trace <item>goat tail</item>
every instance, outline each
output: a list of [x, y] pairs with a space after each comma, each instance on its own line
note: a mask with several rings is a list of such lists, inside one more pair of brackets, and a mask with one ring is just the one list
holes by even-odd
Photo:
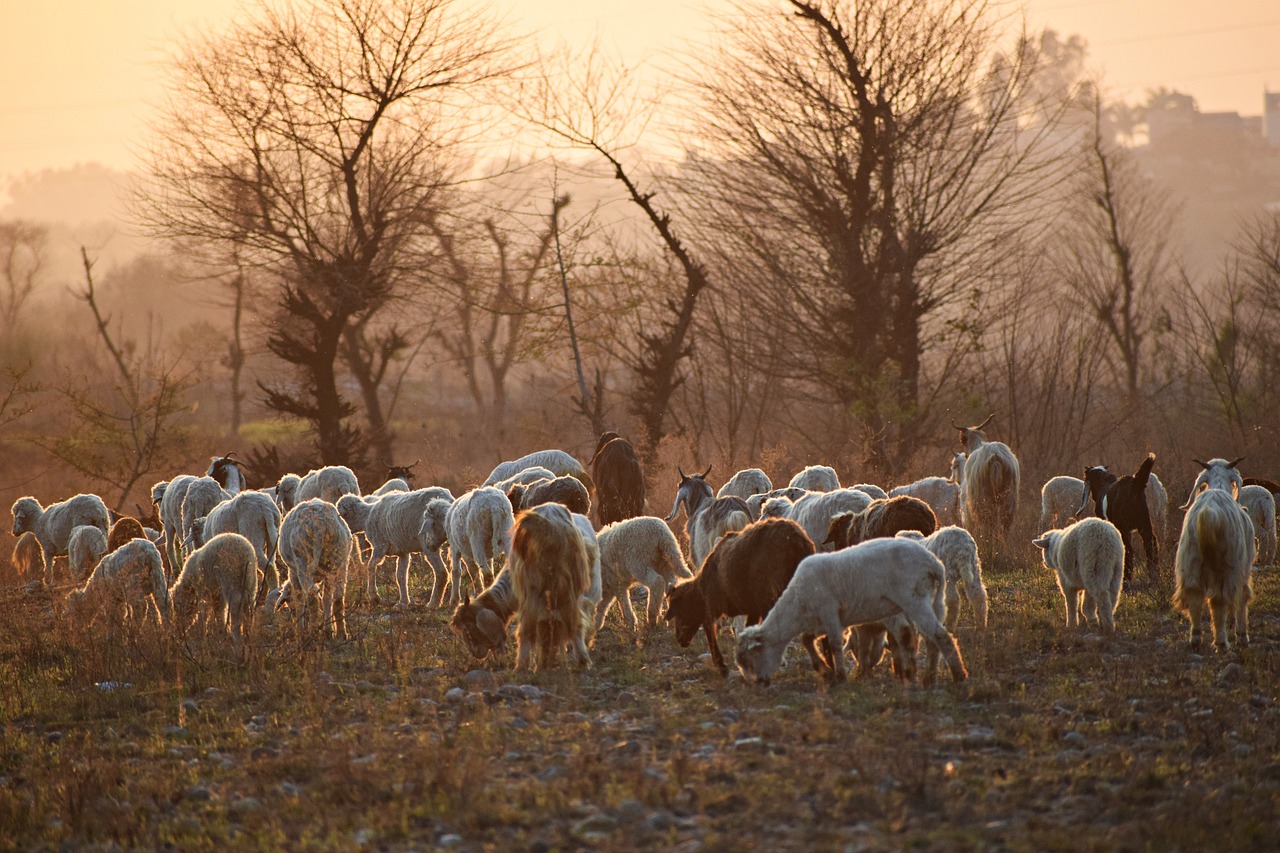
[[1156, 457], [1155, 452], [1149, 452], [1148, 456], [1143, 462], [1134, 476], [1134, 480], [1139, 488], [1145, 488], [1149, 480]]

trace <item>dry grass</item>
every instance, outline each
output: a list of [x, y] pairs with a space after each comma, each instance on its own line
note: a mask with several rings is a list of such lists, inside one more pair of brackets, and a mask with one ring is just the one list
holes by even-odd
[[0, 638], [0, 845], [34, 849], [116, 844], [127, 848], [402, 849], [450, 846], [468, 850], [677, 849], [825, 850], [956, 849], [1275, 849], [1280, 843], [1280, 704], [1279, 582], [1274, 571], [1256, 577], [1252, 647], [1225, 655], [1190, 656], [1184, 619], [1169, 611], [1167, 589], [1125, 595], [1114, 639], [1064, 630], [1059, 595], [1047, 570], [1025, 563], [990, 578], [993, 626], [984, 636], [962, 626], [959, 637], [973, 677], [963, 685], [904, 691], [882, 669], [873, 678], [826, 691], [797, 656], [769, 690], [718, 677], [694, 650], [679, 650], [663, 625], [640, 650], [626, 643], [620, 619], [607, 625], [593, 652], [595, 670], [517, 675], [508, 667], [477, 673], [440, 611], [352, 611], [349, 643], [295, 637], [287, 624], [261, 625], [258, 650], [242, 665], [218, 638], [171, 641], [150, 625], [85, 637], [55, 622], [51, 597], [5, 593]]

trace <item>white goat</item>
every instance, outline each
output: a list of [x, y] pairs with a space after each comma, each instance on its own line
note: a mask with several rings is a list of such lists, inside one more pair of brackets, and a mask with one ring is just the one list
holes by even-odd
[[951, 425], [960, 432], [960, 440], [967, 453], [963, 476], [962, 521], [979, 542], [989, 549], [1004, 541], [1016, 516], [1019, 496], [1020, 470], [1018, 460], [1008, 446], [1001, 442], [989, 441], [982, 429], [993, 419], [993, 414], [980, 425], [968, 428]]
[[[452, 495], [446, 488], [430, 487], [409, 492], [391, 492], [369, 502], [355, 495], [344, 495], [336, 502], [337, 510], [353, 533], [363, 532], [374, 550], [367, 567], [368, 594], [371, 601], [379, 601], [376, 589], [376, 569], [386, 556], [396, 557], [396, 580], [399, 592], [397, 608], [408, 608], [411, 603], [408, 587], [408, 572], [412, 554], [423, 553], [419, 531], [427, 504], [436, 499], [452, 500]], [[433, 570], [432, 603], [437, 604], [443, 595], [445, 570], [439, 552], [434, 550], [425, 554]]]
[[512, 527], [514, 515], [510, 501], [504, 493], [493, 487], [479, 487], [468, 492], [451, 502], [440, 498], [428, 502], [420, 522], [419, 534], [424, 552], [437, 551], [446, 541], [450, 546], [451, 563], [450, 580], [450, 607], [460, 603], [462, 592], [462, 575], [464, 566], [474, 568], [474, 581], [478, 589], [483, 589], [495, 575], [497, 558], [510, 552]]
[[960, 502], [961, 488], [959, 484], [947, 478], [936, 476], [932, 476], [911, 483], [893, 488], [888, 493], [889, 497], [906, 496], [915, 497], [928, 503], [941, 526], [954, 525], [960, 523]]
[[12, 506], [14, 521], [12, 532], [15, 538], [27, 532], [33, 533], [40, 544], [44, 559], [45, 567], [43, 582], [47, 586], [50, 581], [53, 559], [67, 554], [70, 536], [76, 526], [87, 525], [99, 528], [105, 536], [109, 528], [109, 518], [107, 510], [101, 498], [92, 494], [80, 494], [61, 502], [43, 508], [38, 500], [30, 496], [19, 498]]
[[137, 618], [142, 616], [133, 609], [141, 603], [164, 625], [172, 616], [172, 607], [159, 552], [151, 542], [141, 539], [133, 539], [101, 560], [83, 587], [70, 593], [66, 603], [66, 613], [69, 620], [89, 623], [106, 611], [112, 630], [130, 616]]
[[686, 534], [688, 538], [691, 564], [699, 568], [718, 540], [729, 532], [742, 529], [751, 523], [750, 511], [745, 501], [735, 496], [715, 498], [711, 487], [704, 479], [711, 470], [709, 466], [702, 474], [686, 475], [678, 468], [681, 479], [671, 513], [665, 520], [669, 523], [674, 521], [683, 503], [686, 513]]
[[107, 535], [97, 527], [90, 525], [78, 525], [72, 531], [68, 541], [67, 557], [69, 574], [75, 582], [84, 582], [108, 550], [108, 542]]
[[1276, 517], [1276, 503], [1273, 495], [1266, 487], [1255, 485], [1248, 485], [1239, 490], [1238, 502], [1247, 512], [1253, 524], [1257, 540], [1256, 566], [1269, 567], [1275, 561], [1277, 546]]
[[[1226, 625], [1228, 615], [1234, 617], [1236, 638], [1241, 645], [1248, 644], [1248, 604], [1252, 597], [1251, 570], [1255, 557], [1255, 539], [1253, 527], [1247, 513], [1236, 501], [1234, 492], [1204, 482], [1185, 516], [1175, 562], [1176, 586], [1172, 601], [1177, 608], [1189, 614], [1191, 625], [1190, 645], [1193, 651], [1199, 651], [1202, 645], [1204, 606], [1207, 598], [1209, 604], [1215, 645], [1221, 652], [1229, 649]], [[1225, 482], [1228, 488], [1237, 486], [1224, 469], [1215, 481]]]
[[1206, 463], [1197, 459], [1193, 460], [1203, 469], [1197, 476], [1187, 500], [1181, 508], [1185, 510], [1190, 508], [1204, 488], [1221, 490], [1229, 493], [1233, 499], [1238, 498], [1239, 491], [1243, 486], [1243, 477], [1236, 467], [1245, 457], [1239, 457], [1231, 462], [1221, 458], [1212, 458]]
[[973, 611], [979, 628], [985, 630], [988, 625], [988, 594], [982, 576], [982, 567], [975, 540], [966, 529], [956, 526], [945, 526], [926, 537], [918, 531], [901, 531], [896, 536], [921, 541], [927, 549], [941, 560], [946, 570], [946, 595], [947, 613], [945, 624], [949, 631], [954, 631], [958, 623], [960, 606], [960, 586], [964, 589], [965, 596]]
[[747, 500], [754, 495], [768, 493], [773, 489], [771, 481], [765, 472], [758, 468], [747, 468], [737, 472], [716, 492], [716, 497], [723, 497], [734, 496]]
[[286, 602], [299, 611], [299, 622], [305, 625], [306, 613], [317, 596], [317, 587], [323, 586], [321, 613], [326, 630], [332, 629], [335, 636], [345, 639], [347, 635], [344, 604], [353, 536], [333, 504], [314, 498], [299, 503], [285, 515], [280, 529], [279, 555], [288, 569], [288, 579], [277, 596], [274, 607], [279, 608]]
[[673, 533], [662, 519], [650, 516], [640, 516], [608, 525], [597, 534], [600, 556], [603, 593], [595, 615], [595, 631], [600, 631], [614, 602], [618, 601], [628, 628], [634, 633], [637, 629], [637, 620], [630, 597], [630, 588], [642, 584], [647, 590], [646, 623], [651, 630], [656, 624], [668, 587], [674, 585], [677, 579], [693, 577]]
[[881, 487], [875, 484], [862, 483], [847, 487], [862, 492], [874, 500], [887, 499], [890, 495]]
[[804, 495], [789, 508], [786, 516], [799, 524], [821, 552], [834, 550], [833, 546], [823, 544], [827, 538], [831, 523], [835, 517], [844, 513], [859, 513], [867, 509], [872, 500], [866, 493], [853, 489], [838, 489], [830, 492], [811, 492]]
[[165, 538], [165, 546], [168, 570], [173, 574], [181, 566], [183, 541], [182, 522], [182, 509], [188, 488], [197, 479], [195, 476], [182, 474], [166, 482], [158, 483], [153, 487], [153, 498], [159, 494], [159, 503], [158, 510]]
[[[767, 684], [778, 667], [787, 644], [797, 635], [824, 636], [839, 650], [844, 627], [875, 623], [886, 623], [901, 615], [930, 642], [931, 669], [939, 653], [946, 661], [955, 682], [968, 678], [955, 638], [945, 629], [945, 570], [941, 562], [921, 544], [907, 539], [884, 538], [872, 540], [834, 553], [818, 553], [803, 559], [782, 595], [761, 624], [739, 631], [736, 661], [745, 678], [755, 678]], [[895, 651], [905, 678], [912, 676], [915, 665], [913, 651], [900, 646]], [[845, 679], [846, 669], [843, 652], [833, 655], [831, 677], [838, 681]]]
[[173, 609], [175, 626], [181, 631], [189, 627], [200, 610], [203, 630], [207, 631], [212, 619], [228, 630], [234, 647], [238, 653], [242, 649], [245, 636], [252, 628], [254, 606], [258, 590], [258, 556], [256, 546], [242, 535], [232, 532], [216, 534], [189, 555], [169, 592]]
[[794, 488], [801, 488], [809, 491], [830, 492], [841, 488], [838, 476], [832, 467], [825, 466], [808, 466], [793, 476], [788, 485]]
[[1042, 550], [1044, 565], [1055, 571], [1065, 604], [1067, 627], [1073, 629], [1082, 622], [1094, 622], [1109, 634], [1115, 631], [1115, 613], [1120, 599], [1123, 582], [1124, 548], [1120, 532], [1114, 525], [1103, 519], [1094, 517], [1082, 520], [1063, 529], [1047, 531], [1032, 542]]
[[573, 476], [590, 489], [591, 480], [585, 468], [577, 459], [567, 452], [556, 449], [549, 449], [528, 454], [516, 460], [501, 463], [494, 469], [481, 485], [490, 486], [500, 481], [508, 479], [526, 469], [534, 467], [542, 467], [552, 472], [554, 477], [563, 476]]

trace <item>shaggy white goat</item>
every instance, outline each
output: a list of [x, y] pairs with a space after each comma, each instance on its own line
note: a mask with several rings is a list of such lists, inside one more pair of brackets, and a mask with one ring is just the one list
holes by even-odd
[[323, 586], [321, 613], [326, 630], [332, 629], [335, 636], [346, 639], [347, 635], [344, 605], [352, 543], [352, 533], [333, 505], [319, 498], [314, 498], [299, 503], [285, 515], [280, 529], [279, 555], [288, 569], [288, 578], [277, 597], [274, 607], [279, 608], [286, 602], [299, 610], [299, 622], [305, 624], [306, 613], [317, 596], [317, 588]]
[[981, 562], [974, 539], [968, 531], [959, 526], [945, 526], [926, 537], [917, 530], [898, 532], [897, 537], [920, 540], [927, 549], [941, 560], [946, 570], [946, 595], [947, 613], [945, 624], [949, 631], [954, 631], [959, 621], [960, 599], [959, 587], [963, 587], [965, 595], [973, 611], [979, 628], [985, 630], [988, 625], [988, 595], [982, 576]]
[[97, 527], [90, 525], [78, 525], [72, 531], [68, 540], [67, 559], [70, 577], [77, 582], [84, 582], [108, 550], [108, 542], [107, 535]]
[[675, 519], [683, 503], [686, 513], [686, 534], [688, 538], [691, 564], [699, 568], [718, 540], [729, 532], [742, 529], [751, 523], [750, 511], [745, 501], [735, 496], [715, 498], [711, 487], [704, 479], [711, 470], [709, 466], [702, 474], [686, 475], [679, 469], [681, 480], [671, 512], [665, 521], [669, 523]]
[[[1032, 542], [1042, 550], [1044, 565], [1055, 571], [1065, 605], [1067, 627], [1073, 629], [1082, 622], [1094, 622], [1109, 634], [1115, 630], [1115, 613], [1120, 599], [1123, 581], [1124, 547], [1120, 532], [1110, 521], [1095, 517], [1082, 520], [1063, 529], [1047, 531]], [[1083, 595], [1083, 611], [1080, 603]]]
[[948, 478], [963, 488], [965, 467], [967, 462], [967, 454], [963, 452], [958, 452], [953, 455], [949, 471]]
[[1263, 486], [1251, 485], [1240, 488], [1238, 502], [1247, 512], [1253, 524], [1257, 542], [1256, 565], [1260, 567], [1270, 566], [1275, 560], [1277, 547], [1276, 516], [1276, 506], [1274, 497], [1270, 491]]
[[249, 541], [255, 549], [257, 568], [262, 571], [265, 588], [274, 588], [280, 581], [275, 565], [282, 515], [279, 508], [269, 496], [257, 491], [242, 491], [230, 499], [219, 504], [202, 519], [197, 519], [193, 527], [192, 545], [199, 547], [219, 534], [238, 533]]
[[[371, 601], [379, 601], [376, 589], [376, 569], [386, 556], [396, 557], [396, 580], [399, 592], [397, 607], [406, 609], [411, 603], [408, 586], [408, 573], [412, 554], [424, 553], [419, 533], [427, 504], [436, 499], [452, 500], [452, 493], [438, 486], [407, 492], [392, 492], [368, 502], [355, 495], [345, 495], [336, 502], [338, 511], [352, 532], [363, 532], [373, 549], [367, 568], [368, 595]], [[425, 555], [433, 570], [434, 579], [431, 602], [438, 605], [444, 591], [445, 570], [439, 551], [430, 550]]]
[[573, 476], [591, 490], [591, 480], [584, 466], [577, 459], [567, 452], [556, 449], [549, 449], [528, 454], [516, 460], [501, 463], [494, 469], [481, 485], [490, 486], [532, 467], [541, 467], [552, 472], [553, 477], [564, 476]]
[[1169, 501], [1167, 489], [1153, 472], [1149, 477], [1145, 494], [1150, 519], [1158, 542], [1166, 543], [1168, 535], [1168, 507]]
[[[1185, 516], [1175, 562], [1176, 587], [1172, 600], [1175, 606], [1189, 615], [1191, 626], [1190, 644], [1193, 651], [1199, 651], [1202, 645], [1203, 621], [1206, 598], [1209, 604], [1215, 645], [1222, 652], [1229, 649], [1226, 625], [1228, 616], [1234, 617], [1236, 639], [1242, 645], [1248, 644], [1248, 604], [1252, 597], [1251, 570], [1255, 557], [1255, 538], [1252, 523], [1231, 492], [1205, 482]], [[1230, 487], [1237, 485], [1227, 475], [1226, 484]]]
[[592, 552], [583, 538], [581, 527], [567, 508], [558, 503], [548, 501], [521, 512], [515, 521], [511, 536], [509, 569], [516, 596], [517, 670], [527, 668], [536, 653], [538, 670], [554, 666], [561, 646], [568, 646], [571, 660], [578, 665], [590, 668], [591, 661], [587, 646], [594, 608], [588, 597], [592, 584]]
[[960, 433], [960, 440], [968, 455], [964, 464], [963, 493], [961, 507], [963, 524], [985, 548], [992, 549], [1004, 541], [1016, 516], [1019, 496], [1020, 470], [1018, 460], [1008, 446], [1001, 442], [989, 441], [982, 429], [993, 419], [994, 414], [976, 427], [965, 428], [953, 425]]
[[258, 560], [257, 547], [242, 535], [232, 532], [216, 534], [189, 555], [169, 592], [173, 609], [175, 626], [180, 630], [188, 629], [199, 611], [203, 630], [207, 632], [211, 619], [228, 630], [235, 650], [240, 652], [245, 637], [252, 627], [254, 605], [258, 590]]
[[159, 552], [151, 542], [141, 539], [133, 539], [101, 560], [83, 587], [70, 593], [66, 603], [67, 619], [87, 624], [106, 611], [112, 630], [130, 617], [141, 618], [134, 608], [140, 604], [153, 613], [161, 624], [167, 623], [172, 616], [172, 607]]
[[793, 488], [801, 488], [809, 491], [830, 492], [841, 488], [838, 476], [832, 467], [825, 466], [808, 466], [793, 476], [788, 485]]
[[829, 492], [811, 492], [804, 495], [789, 508], [786, 517], [796, 521], [804, 530], [820, 551], [834, 551], [834, 546], [821, 544], [827, 539], [832, 520], [837, 516], [844, 513], [859, 513], [868, 508], [872, 500], [865, 492], [853, 489], [839, 489]]
[[494, 487], [479, 487], [468, 492], [451, 502], [440, 498], [428, 502], [420, 522], [419, 535], [424, 553], [436, 552], [446, 541], [450, 546], [451, 563], [450, 578], [450, 607], [460, 603], [462, 592], [462, 575], [464, 567], [473, 568], [473, 580], [480, 590], [495, 576], [497, 557], [510, 553], [511, 531], [514, 515], [510, 501], [504, 493]]
[[961, 488], [958, 483], [943, 477], [932, 476], [911, 483], [893, 488], [888, 493], [889, 497], [906, 496], [915, 497], [928, 503], [941, 526], [954, 525], [960, 523], [960, 500]]
[[[888, 622], [902, 615], [930, 642], [931, 669], [938, 653], [946, 660], [954, 681], [968, 678], [955, 638], [945, 629], [945, 570], [941, 562], [917, 541], [883, 537], [832, 553], [816, 553], [802, 560], [786, 589], [760, 625], [744, 628], [738, 635], [736, 659], [740, 671], [749, 679], [753, 677], [767, 684], [779, 665], [786, 646], [796, 635], [825, 635], [838, 650], [844, 627]], [[914, 670], [913, 650], [897, 647], [902, 673], [908, 677]], [[845, 679], [846, 669], [843, 652], [833, 655], [831, 677], [838, 681]]]
[[76, 526], [87, 525], [99, 528], [105, 536], [109, 528], [109, 517], [105, 505], [99, 496], [90, 494], [80, 494], [61, 502], [43, 508], [37, 499], [29, 496], [20, 498], [11, 506], [14, 520], [12, 531], [15, 538], [27, 532], [33, 533], [40, 544], [45, 564], [43, 583], [48, 586], [50, 574], [54, 557], [66, 555], [71, 534]]
[[[1086, 491], [1084, 480], [1066, 475], [1052, 477], [1043, 485], [1041, 491], [1041, 499], [1042, 513], [1040, 519], [1040, 529], [1044, 531], [1065, 527], [1069, 520], [1079, 512], [1086, 512], [1092, 502]], [[1085, 495], [1085, 505], [1081, 506], [1081, 495]]]
[[716, 492], [716, 497], [734, 496], [747, 500], [754, 495], [768, 493], [773, 489], [770, 478], [760, 468], [747, 468], [737, 472]]
[[646, 622], [651, 630], [656, 624], [668, 587], [674, 585], [677, 579], [693, 577], [673, 533], [662, 519], [650, 516], [640, 516], [608, 525], [596, 534], [599, 545], [603, 594], [595, 615], [595, 631], [600, 631], [614, 602], [618, 601], [628, 628], [634, 633], [637, 629], [637, 620], [630, 597], [630, 588], [642, 584], [647, 590]]

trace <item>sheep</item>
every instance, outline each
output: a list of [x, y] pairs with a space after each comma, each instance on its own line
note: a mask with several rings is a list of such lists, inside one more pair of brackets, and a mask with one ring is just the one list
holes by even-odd
[[[764, 516], [764, 505], [773, 499], [783, 499], [788, 506], [808, 494], [808, 490], [797, 488], [785, 487], [753, 495], [745, 499], [752, 519], [757, 520]], [[775, 504], [775, 508], [779, 505]]]
[[772, 491], [773, 487], [770, 478], [760, 468], [747, 468], [737, 472], [716, 493], [717, 497], [735, 496], [747, 500], [754, 495], [764, 494]]
[[113, 628], [130, 615], [135, 616], [134, 606], [145, 600], [147, 608], [162, 626], [172, 618], [172, 606], [159, 552], [149, 540], [134, 539], [101, 560], [83, 587], [71, 592], [66, 603], [66, 615], [69, 620], [87, 625], [105, 611], [109, 611], [109, 623]]
[[1084, 469], [1084, 487], [1077, 515], [1083, 513], [1091, 497], [1097, 516], [1109, 520], [1119, 530], [1124, 547], [1124, 569], [1126, 581], [1132, 581], [1134, 555], [1129, 533], [1136, 528], [1142, 540], [1147, 558], [1147, 572], [1149, 580], [1154, 580], [1158, 574], [1159, 544], [1152, 526], [1145, 492], [1156, 455], [1150, 452], [1135, 474], [1118, 478], [1101, 465]]
[[556, 476], [573, 476], [589, 489], [592, 489], [592, 482], [584, 467], [576, 458], [564, 451], [555, 449], [534, 452], [516, 460], [502, 463], [495, 468], [481, 485], [490, 486], [527, 468], [538, 466], [548, 469]]
[[590, 462], [591, 477], [595, 485], [593, 502], [598, 523], [602, 526], [644, 514], [646, 505], [646, 486], [639, 457], [631, 443], [614, 432], [604, 432], [598, 440], [596, 450]]
[[571, 513], [572, 520], [578, 530], [587, 553], [590, 567], [590, 581], [587, 589], [583, 594], [582, 606], [586, 618], [583, 624], [584, 636], [594, 639], [594, 616], [602, 598], [603, 590], [601, 570], [601, 554], [595, 529], [588, 515], [577, 513]]
[[[799, 562], [792, 579], [763, 622], [739, 632], [736, 662], [744, 677], [768, 684], [778, 667], [787, 644], [798, 635], [805, 635], [811, 658], [818, 659], [811, 637], [824, 634], [834, 645], [847, 626], [887, 622], [902, 615], [930, 642], [931, 667], [937, 653], [946, 660], [954, 682], [969, 677], [955, 640], [942, 623], [945, 612], [945, 571], [942, 563], [921, 544], [905, 539], [876, 539], [833, 553], [817, 553]], [[840, 682], [847, 676], [843, 654], [831, 655], [829, 678]], [[901, 671], [907, 679], [914, 674], [915, 660], [901, 644], [894, 653], [900, 656]]]
[[420, 522], [419, 535], [424, 553], [436, 552], [446, 542], [450, 544], [451, 563], [450, 580], [450, 606], [456, 606], [460, 602], [462, 573], [464, 566], [474, 567], [478, 575], [477, 582], [486, 583], [494, 576], [496, 558], [510, 552], [512, 526], [514, 515], [510, 501], [505, 494], [493, 487], [478, 487], [451, 502], [444, 499], [436, 499], [428, 502]]
[[1247, 512], [1253, 524], [1257, 540], [1256, 566], [1263, 567], [1270, 566], [1275, 560], [1277, 547], [1276, 520], [1276, 504], [1273, 494], [1261, 485], [1247, 485], [1240, 489], [1238, 502]]
[[831, 492], [810, 492], [803, 495], [787, 510], [787, 517], [799, 523], [806, 533], [815, 543], [820, 551], [835, 549], [823, 544], [827, 538], [832, 520], [841, 513], [857, 513], [866, 509], [871, 503], [871, 498], [863, 492], [851, 489], [839, 489]]
[[298, 503], [285, 515], [280, 528], [279, 555], [288, 570], [288, 578], [281, 590], [274, 605], [277, 609], [296, 598], [300, 623], [304, 624], [311, 601], [317, 597], [317, 587], [324, 585], [321, 612], [326, 629], [332, 629], [333, 636], [343, 639], [348, 637], [344, 605], [353, 536], [334, 505], [319, 498], [313, 498]]
[[865, 493], [873, 500], [882, 500], [889, 497], [888, 493], [881, 487], [874, 484], [861, 483], [848, 487], [850, 488]]
[[[1192, 651], [1199, 652], [1202, 645], [1202, 629], [1205, 600], [1209, 602], [1215, 646], [1220, 652], [1229, 648], [1226, 626], [1228, 615], [1234, 618], [1236, 638], [1242, 646], [1248, 644], [1248, 604], [1252, 597], [1250, 569], [1256, 559], [1254, 530], [1247, 514], [1236, 501], [1232, 491], [1204, 482], [1185, 516], [1175, 561], [1176, 585], [1172, 600], [1175, 607], [1188, 614], [1191, 624], [1190, 644]], [[1238, 485], [1226, 472], [1235, 470], [1232, 465], [1217, 472], [1216, 480], [1224, 482], [1229, 489]]]
[[959, 587], [963, 585], [965, 596], [973, 610], [979, 628], [985, 630], [988, 625], [988, 595], [982, 576], [982, 570], [976, 544], [971, 534], [961, 527], [952, 525], [939, 528], [936, 532], [926, 537], [918, 531], [911, 530], [898, 532], [896, 537], [915, 539], [922, 542], [927, 549], [941, 560], [946, 570], [946, 593], [947, 615], [944, 623], [949, 631], [954, 632], [958, 623], [960, 603]]
[[246, 489], [246, 480], [242, 463], [234, 458], [234, 451], [220, 457], [216, 456], [211, 458], [210, 466], [206, 472], [206, 476], [215, 479], [224, 490], [233, 495]]
[[546, 479], [548, 480], [555, 479], [557, 475], [549, 469], [539, 466], [524, 469], [503, 480], [493, 484], [493, 487], [507, 493], [512, 486], [519, 484], [527, 484]]
[[696, 568], [701, 566], [704, 559], [716, 542], [729, 531], [741, 529], [750, 523], [750, 512], [745, 502], [737, 497], [714, 498], [712, 488], [704, 479], [711, 470], [710, 466], [701, 474], [686, 476], [681, 469], [677, 469], [681, 479], [671, 513], [665, 520], [668, 524], [675, 519], [683, 503], [686, 513], [686, 534], [688, 538], [691, 563]]
[[149, 539], [148, 533], [139, 519], [129, 516], [122, 516], [113, 523], [107, 535], [107, 552], [113, 551], [132, 539], [137, 538]]
[[108, 551], [108, 539], [106, 534], [97, 527], [90, 525], [78, 525], [72, 531], [68, 541], [68, 570], [71, 578], [77, 582], [83, 581]]
[[351, 469], [345, 466], [328, 466], [310, 471], [304, 476], [300, 477], [295, 474], [285, 474], [276, 485], [276, 498], [283, 512], [287, 512], [302, 501], [319, 498], [327, 502], [336, 504], [337, 500], [347, 494], [361, 495], [357, 477]]
[[282, 515], [279, 508], [269, 496], [257, 491], [243, 491], [216, 506], [202, 519], [193, 524], [193, 544], [198, 547], [220, 534], [237, 533], [246, 538], [254, 547], [257, 567], [263, 574], [262, 592], [277, 585], [280, 580], [275, 565]]
[[41, 546], [37, 537], [33, 532], [28, 531], [19, 536], [14, 546], [11, 557], [11, 565], [19, 583], [26, 583], [44, 580], [46, 566]]
[[[1055, 572], [1065, 603], [1067, 628], [1074, 629], [1082, 622], [1093, 621], [1107, 633], [1115, 631], [1115, 613], [1120, 599], [1123, 583], [1124, 546], [1120, 532], [1112, 523], [1100, 518], [1086, 518], [1063, 529], [1048, 531], [1032, 541], [1042, 552], [1044, 565]], [[1083, 612], [1080, 600], [1083, 595]]]
[[958, 483], [944, 477], [932, 476], [904, 485], [889, 489], [888, 497], [909, 496], [918, 498], [928, 503], [934, 513], [939, 525], [954, 525], [960, 522], [960, 499], [961, 489]]
[[565, 476], [547, 480], [539, 480], [529, 484], [517, 484], [512, 486], [507, 494], [514, 510], [527, 509], [543, 503], [554, 502], [564, 505], [572, 512], [587, 515], [590, 510], [590, 498], [586, 487], [574, 477]]
[[451, 616], [450, 625], [452, 631], [462, 637], [472, 655], [482, 662], [505, 645], [507, 626], [515, 614], [517, 602], [509, 568], [505, 566], [490, 585], [473, 600], [465, 593]]
[[228, 532], [214, 535], [187, 557], [169, 594], [172, 602], [175, 627], [180, 631], [186, 630], [195, 618], [198, 606], [203, 604], [204, 617], [203, 622], [207, 629], [210, 616], [226, 626], [237, 654], [242, 650], [245, 636], [252, 630], [253, 609], [258, 593], [258, 548], [239, 533]]
[[628, 590], [638, 584], [647, 588], [646, 622], [649, 628], [655, 627], [668, 587], [676, 584], [676, 579], [693, 577], [673, 533], [662, 519], [650, 516], [638, 516], [605, 526], [597, 535], [600, 554], [602, 581], [602, 596], [595, 615], [595, 631], [600, 630], [613, 603], [618, 601], [628, 628], [633, 632], [637, 632], [637, 621]]
[[27, 532], [33, 533], [40, 544], [45, 566], [42, 583], [48, 587], [54, 557], [66, 555], [70, 536], [74, 528], [81, 525], [90, 525], [98, 528], [105, 534], [109, 527], [107, 508], [101, 498], [92, 494], [79, 494], [64, 501], [43, 508], [35, 497], [28, 496], [20, 498], [11, 506], [14, 520], [12, 531], [15, 538]]
[[166, 543], [165, 554], [166, 571], [171, 574], [181, 565], [181, 552], [183, 539], [182, 526], [182, 509], [187, 490], [196, 479], [195, 476], [182, 474], [166, 482], [158, 483], [153, 487], [153, 498], [159, 496], [159, 513]]
[[925, 536], [931, 535], [937, 528], [937, 520], [928, 504], [917, 498], [906, 496], [899, 496], [893, 498], [874, 500], [862, 511], [853, 513], [842, 513], [832, 518], [822, 544], [831, 544], [837, 550], [875, 538], [890, 537], [904, 530], [917, 530]]
[[952, 426], [959, 431], [961, 443], [967, 455], [964, 465], [962, 511], [963, 524], [981, 544], [993, 550], [1005, 540], [1016, 515], [1019, 497], [1020, 471], [1018, 460], [1008, 446], [1000, 442], [988, 441], [983, 429], [993, 419], [994, 413], [976, 427], [961, 427], [952, 422]]
[[775, 497], [764, 501], [760, 507], [760, 511], [758, 515], [754, 520], [762, 520], [770, 518], [788, 518], [794, 502], [784, 497]]
[[1066, 475], [1052, 477], [1043, 485], [1041, 491], [1041, 504], [1042, 510], [1039, 527], [1042, 531], [1064, 527], [1077, 514], [1087, 508], [1090, 499], [1086, 492], [1086, 507], [1081, 507], [1079, 497], [1086, 489], [1084, 480]]
[[509, 566], [517, 603], [517, 670], [527, 668], [536, 649], [538, 670], [554, 667], [561, 648], [568, 644], [574, 664], [590, 668], [591, 660], [585, 643], [586, 625], [590, 624], [591, 614], [584, 611], [583, 598], [591, 585], [591, 561], [579, 530], [565, 506], [555, 503], [545, 503], [517, 514], [512, 527]]
[[753, 523], [739, 531], [729, 533], [715, 545], [699, 572], [693, 579], [673, 586], [666, 595], [666, 620], [673, 622], [678, 644], [686, 648], [702, 628], [713, 663], [723, 676], [729, 671], [718, 643], [716, 623], [721, 616], [745, 616], [748, 625], [759, 624], [788, 585], [800, 561], [816, 552], [814, 544], [797, 523], [784, 519], [770, 519]]
[[[368, 564], [368, 594], [371, 601], [379, 601], [376, 589], [376, 568], [386, 556], [396, 556], [396, 580], [400, 596], [395, 607], [408, 608], [411, 603], [408, 587], [408, 573], [411, 554], [423, 552], [419, 531], [427, 504], [436, 499], [452, 500], [452, 494], [440, 487], [431, 487], [408, 492], [386, 494], [369, 504], [356, 495], [344, 495], [337, 502], [337, 510], [352, 532], [363, 532], [374, 550]], [[440, 554], [433, 549], [425, 554], [433, 570], [432, 604], [437, 604], [443, 595], [445, 570]]]
[[[232, 497], [212, 477], [198, 477], [188, 484], [182, 503], [180, 537], [178, 541], [180, 555], [185, 553], [191, 539], [196, 519], [207, 516], [219, 504]], [[181, 560], [172, 567], [176, 570], [181, 564]]]
[[809, 491], [830, 492], [841, 488], [838, 476], [834, 470], [827, 466], [808, 466], [793, 476], [788, 485], [793, 488], [801, 488]]
[[376, 489], [369, 497], [380, 497], [386, 494], [395, 493], [402, 493], [411, 491], [409, 483], [403, 478], [396, 477], [388, 479], [384, 484]]

